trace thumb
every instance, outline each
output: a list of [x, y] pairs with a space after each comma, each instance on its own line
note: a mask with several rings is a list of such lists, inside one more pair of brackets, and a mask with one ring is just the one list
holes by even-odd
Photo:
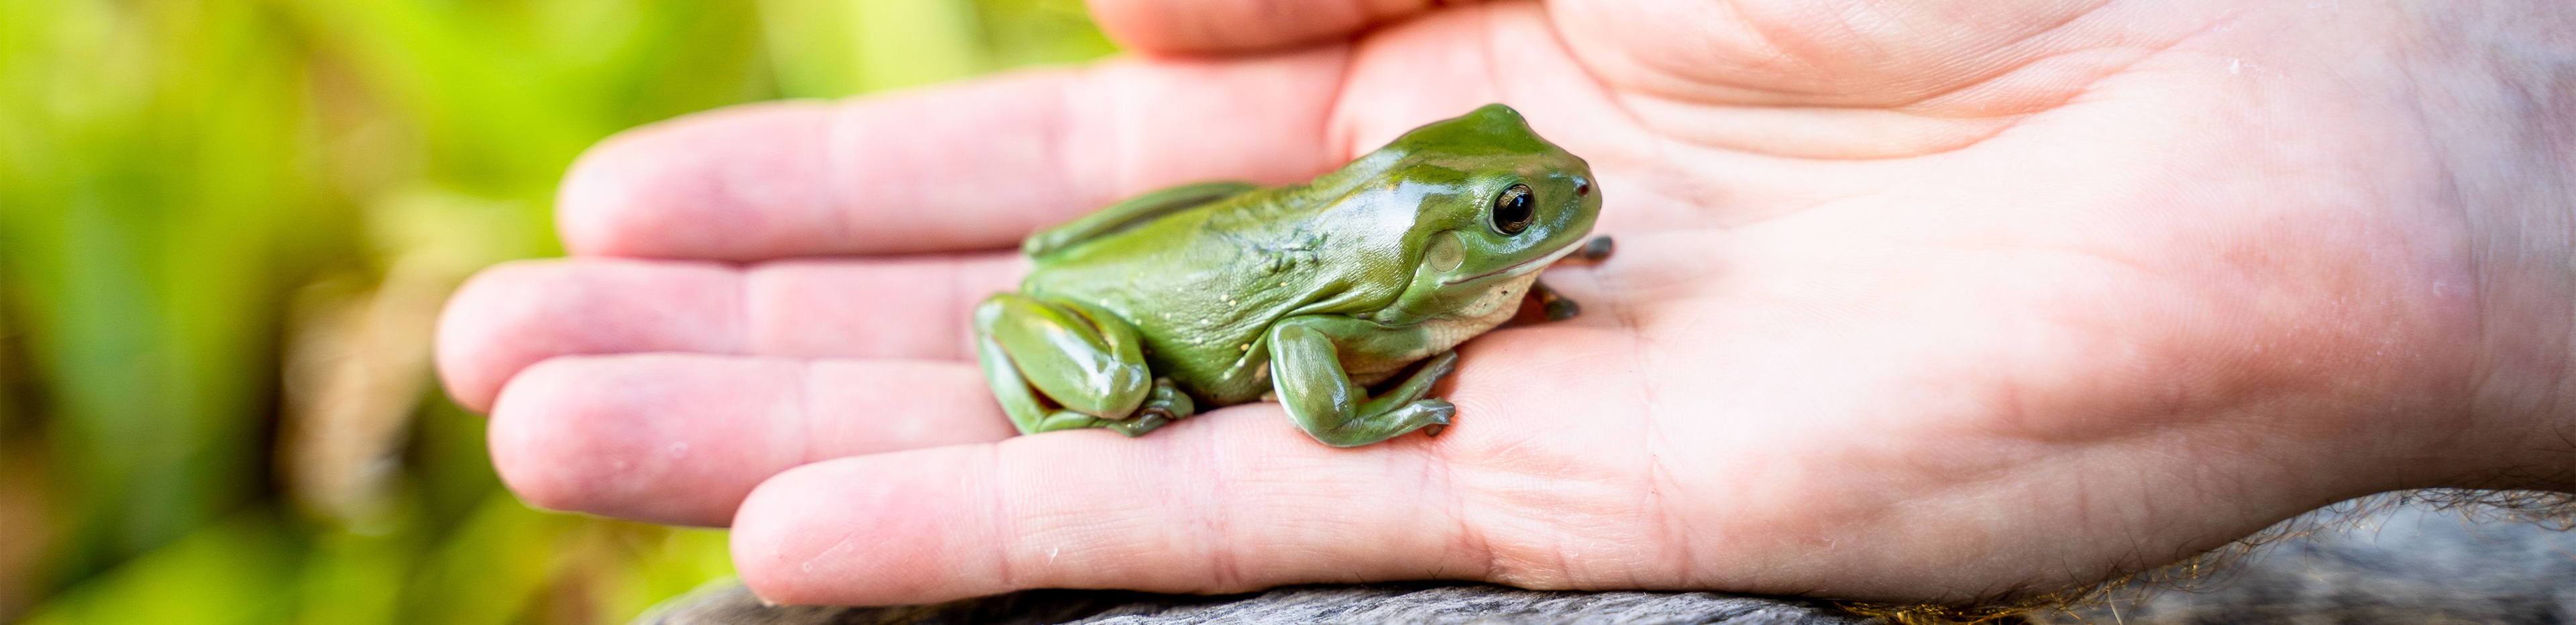
[[1099, 25], [1124, 47], [1154, 53], [1210, 53], [1263, 51], [1352, 36], [1372, 26], [1398, 20], [1456, 1], [1430, 0], [1090, 0], [1090, 9]]

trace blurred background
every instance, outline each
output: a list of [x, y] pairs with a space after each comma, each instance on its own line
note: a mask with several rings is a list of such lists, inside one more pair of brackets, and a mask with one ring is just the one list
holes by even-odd
[[654, 603], [731, 572], [721, 531], [671, 529], [529, 510], [499, 486], [485, 455], [482, 420], [444, 401], [429, 373], [429, 339], [436, 311], [450, 289], [477, 268], [506, 259], [557, 254], [549, 214], [555, 182], [576, 153], [614, 131], [699, 109], [777, 97], [830, 97], [934, 82], [1013, 66], [1084, 61], [1114, 52], [1073, 0], [0, 0], [0, 623], [614, 624]]

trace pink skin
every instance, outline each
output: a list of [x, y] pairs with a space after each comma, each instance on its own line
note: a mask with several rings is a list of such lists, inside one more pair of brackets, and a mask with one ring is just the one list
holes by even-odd
[[[846, 102], [747, 105], [642, 128], [594, 148], [565, 182], [560, 228], [575, 257], [488, 270], [457, 294], [441, 327], [438, 361], [455, 398], [492, 414], [491, 444], [504, 478], [534, 505], [674, 523], [732, 526], [742, 575], [764, 597], [794, 603], [906, 604], [1033, 587], [1111, 587], [1214, 593], [1301, 582], [1458, 577], [1540, 588], [1707, 588], [1894, 600], [1951, 600], [2084, 583], [2188, 555], [2323, 503], [2382, 490], [2430, 486], [2576, 487], [2576, 378], [2570, 378], [2571, 214], [2576, 13], [2542, 0], [2484, 3], [1999, 3], [1987, 1], [1481, 4], [1434, 9], [1398, 1], [1100, 0], [1094, 9], [1141, 56]], [[1309, 442], [1270, 404], [1219, 409], [1133, 441], [1101, 430], [1013, 438], [965, 352], [965, 311], [1025, 268], [1008, 249], [1030, 230], [1151, 187], [1212, 177], [1291, 182], [1322, 172], [1412, 126], [1501, 100], [1596, 167], [1619, 254], [1605, 264], [1547, 274], [1586, 311], [1572, 322], [1499, 331], [1470, 342], [1446, 393], [1461, 409], [1447, 433], [1340, 451]]]

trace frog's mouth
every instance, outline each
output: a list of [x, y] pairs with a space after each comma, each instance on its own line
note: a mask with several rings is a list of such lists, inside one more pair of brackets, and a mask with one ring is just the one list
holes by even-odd
[[1565, 246], [1545, 256], [1480, 274], [1452, 280], [1443, 280], [1442, 285], [1457, 285], [1499, 275], [1517, 275], [1535, 267], [1545, 267], [1582, 248], [1583, 239], [1578, 238], [1576, 242]]

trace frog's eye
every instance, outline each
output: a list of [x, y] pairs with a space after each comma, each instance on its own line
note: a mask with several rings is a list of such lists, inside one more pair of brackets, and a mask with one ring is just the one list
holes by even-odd
[[1506, 235], [1515, 235], [1525, 230], [1534, 217], [1534, 200], [1531, 190], [1525, 184], [1514, 184], [1495, 198], [1491, 215], [1492, 226], [1499, 232]]

